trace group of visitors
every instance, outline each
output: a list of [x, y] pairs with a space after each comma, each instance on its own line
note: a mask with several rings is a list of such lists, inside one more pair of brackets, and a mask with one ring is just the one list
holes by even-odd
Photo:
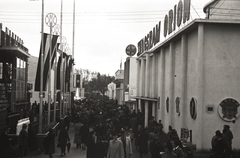
[[217, 158], [226, 158], [230, 157], [233, 153], [232, 148], [232, 143], [233, 135], [230, 129], [230, 126], [228, 125], [224, 125], [223, 128], [222, 132], [219, 130], [216, 131], [214, 136], [213, 137], [211, 141], [212, 149], [213, 154], [212, 157]]
[[140, 156], [140, 158], [145, 157], [150, 153], [152, 158], [161, 158], [170, 157], [170, 155], [176, 156], [178, 158], [183, 158], [183, 147], [176, 131], [176, 130], [169, 126], [169, 132], [165, 133], [163, 130], [163, 125], [160, 119], [158, 123], [153, 116], [149, 122], [148, 128], [144, 128], [144, 116], [142, 112], [129, 109], [127, 106], [117, 106], [114, 101], [108, 100], [96, 100], [91, 99], [77, 102], [71, 111], [72, 121], [74, 124], [74, 142], [77, 148], [81, 148], [83, 150], [87, 149], [87, 158], [97, 158], [112, 157], [116, 158], [121, 157], [127, 158], [131, 156], [133, 147], [135, 147]]

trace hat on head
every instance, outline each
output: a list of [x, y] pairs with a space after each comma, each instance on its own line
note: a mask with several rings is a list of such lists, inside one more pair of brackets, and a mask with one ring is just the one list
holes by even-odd
[[27, 127], [27, 124], [23, 124], [22, 127], [25, 128]]

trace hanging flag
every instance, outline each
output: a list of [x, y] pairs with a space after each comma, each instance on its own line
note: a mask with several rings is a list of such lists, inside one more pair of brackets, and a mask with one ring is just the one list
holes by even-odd
[[57, 43], [54, 48], [52, 53], [51, 64], [51, 68], [53, 68], [54, 61], [56, 56], [57, 51], [60, 44], [61, 43]]
[[76, 83], [76, 88], [80, 88], [80, 81], [81, 77], [80, 74], [76, 74], [76, 81], [75, 85]]
[[69, 68], [69, 60], [70, 56], [68, 55], [67, 54], [65, 61], [66, 70], [65, 73], [65, 83], [69, 82], [68, 78]]
[[62, 66], [61, 64], [62, 71], [60, 75], [60, 81], [61, 85], [63, 85], [65, 91], [65, 89], [66, 85], [65, 87], [66, 83], [65, 85], [66, 81], [64, 84], [65, 77], [66, 67], [66, 59], [67, 55], [64, 51], [62, 57]]
[[72, 69], [73, 61], [73, 59], [71, 58], [69, 59], [68, 68], [66, 72], [66, 81], [68, 82], [68, 86], [67, 89], [69, 93], [70, 91], [70, 77]]
[[47, 34], [44, 34], [44, 39], [43, 37], [44, 45], [43, 44], [41, 40], [40, 49], [39, 55], [37, 68], [35, 82], [35, 86], [34, 90], [36, 91], [40, 91], [40, 73], [41, 63], [41, 59], [42, 45], [43, 45], [43, 50], [45, 50], [46, 45], [45, 47], [47, 36]]
[[[54, 53], [54, 49], [57, 43], [57, 40], [58, 36], [56, 35], [52, 35], [52, 39], [49, 34], [44, 33], [44, 37], [43, 52], [43, 66], [41, 66], [41, 56], [42, 46], [41, 44], [40, 46], [40, 50], [38, 62], [37, 71], [35, 81], [35, 91], [40, 91], [40, 68], [43, 67], [43, 91], [46, 91], [47, 80], [49, 69], [49, 60], [53, 53]], [[50, 42], [51, 40], [52, 48], [52, 53], [50, 57]], [[42, 42], [40, 43], [42, 44]]]
[[[50, 47], [49, 49], [47, 55], [46, 53], [44, 60], [45, 58], [44, 62], [45, 60], [44, 64], [43, 79], [43, 90], [46, 91], [47, 79], [48, 79], [49, 71], [49, 66], [52, 66], [50, 65], [49, 64], [49, 63], [50, 56], [51, 58], [53, 53], [55, 52], [53, 51], [57, 43], [57, 40], [58, 36], [56, 35], [52, 35], [52, 37], [50, 40], [50, 35], [48, 35], [48, 41], [46, 42], [50, 42], [51, 39], [52, 48], [51, 50], [52, 54], [51, 55], [50, 52]], [[46, 51], [47, 53], [47, 50]]]
[[60, 90], [60, 87], [61, 83], [60, 85], [61, 80], [60, 82], [61, 67], [62, 58], [60, 54], [58, 61], [57, 68], [57, 84], [56, 89], [59, 90]]

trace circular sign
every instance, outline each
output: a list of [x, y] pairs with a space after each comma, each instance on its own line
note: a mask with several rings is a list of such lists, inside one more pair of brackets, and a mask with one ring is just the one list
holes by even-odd
[[51, 27], [55, 26], [57, 22], [57, 18], [55, 14], [51, 13], [48, 13], [45, 18], [45, 23], [46, 21], [47, 26]]
[[[61, 27], [59, 24], [57, 24], [54, 26], [54, 30], [53, 34], [58, 35], [60, 35]], [[58, 43], [60, 43], [59, 41]], [[59, 37], [59, 39], [60, 39], [60, 38]]]
[[131, 44], [127, 46], [126, 49], [126, 54], [131, 57], [135, 55], [136, 53], [136, 47], [132, 44]]
[[226, 98], [228, 99], [225, 99], [219, 104], [218, 109], [218, 113], [221, 118], [226, 121], [234, 121], [239, 118], [240, 113], [238, 100], [237, 102], [236, 100], [231, 98]]

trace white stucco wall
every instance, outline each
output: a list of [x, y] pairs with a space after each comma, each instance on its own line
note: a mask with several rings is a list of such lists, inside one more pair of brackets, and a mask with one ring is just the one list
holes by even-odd
[[[157, 120], [161, 119], [163, 123], [165, 132], [168, 132], [168, 126], [170, 125], [178, 131], [179, 137], [181, 128], [185, 127], [192, 131], [192, 142], [197, 145], [197, 149], [211, 149], [211, 140], [216, 130], [222, 131], [224, 123], [230, 125], [232, 131], [234, 136], [233, 144], [233, 148], [239, 148], [240, 144], [239, 141], [240, 135], [239, 131], [240, 127], [237, 120], [235, 124], [223, 120], [218, 113], [218, 109], [220, 102], [227, 98], [232, 98], [240, 102], [240, 90], [237, 85], [240, 85], [240, 55], [239, 53], [240, 47], [239, 43], [240, 39], [240, 33], [239, 24], [202, 23], [198, 23], [193, 28], [180, 35], [176, 38], [163, 45], [155, 51], [157, 70], [156, 68], [157, 81], [154, 83], [157, 88], [157, 93], [153, 96], [160, 96], [160, 109], [156, 108], [157, 112]], [[190, 102], [192, 98], [196, 98], [196, 103], [197, 115], [196, 119], [192, 119], [190, 115]], [[143, 62], [144, 72], [140, 72], [139, 87], [145, 87], [146, 77], [142, 79], [140, 74], [145, 74], [147, 70], [151, 75], [153, 71], [153, 67], [149, 65], [150, 72]], [[180, 114], [176, 113], [176, 98], [180, 97]], [[169, 112], [166, 111], [166, 100], [169, 96]], [[207, 111], [208, 106], [213, 107], [213, 111]], [[149, 60], [148, 59], [137, 59], [140, 61]], [[150, 58], [149, 61], [154, 62]]]

